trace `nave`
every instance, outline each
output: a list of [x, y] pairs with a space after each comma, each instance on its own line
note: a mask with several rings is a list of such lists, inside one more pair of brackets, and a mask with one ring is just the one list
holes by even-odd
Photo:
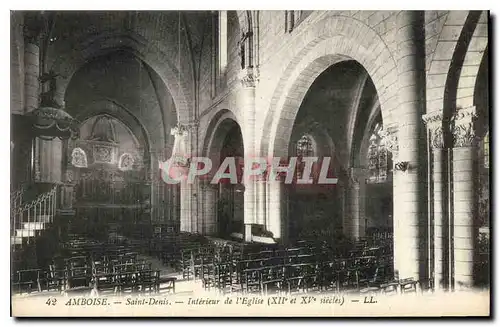
[[82, 234], [69, 233], [55, 245], [58, 231], [54, 230], [31, 247], [39, 254], [36, 265], [29, 267], [28, 260], [19, 261], [12, 277], [12, 294], [24, 296], [45, 296], [49, 295], [82, 296], [156, 296], [170, 294], [252, 294], [257, 295], [319, 293], [382, 294], [400, 294], [422, 292], [432, 288], [428, 281], [419, 281], [412, 279], [399, 279], [393, 273], [392, 235], [386, 232], [374, 233], [359, 241], [336, 243], [301, 241], [287, 246], [236, 242], [186, 233], [164, 232], [146, 241], [142, 238], [132, 238], [115, 234], [105, 239], [96, 240]]

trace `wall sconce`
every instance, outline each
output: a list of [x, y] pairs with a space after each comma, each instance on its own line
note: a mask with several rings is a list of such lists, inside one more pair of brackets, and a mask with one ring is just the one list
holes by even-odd
[[403, 162], [399, 162], [395, 163], [395, 170], [401, 171], [404, 172], [408, 170], [409, 168], [409, 162], [407, 161], [401, 161]]

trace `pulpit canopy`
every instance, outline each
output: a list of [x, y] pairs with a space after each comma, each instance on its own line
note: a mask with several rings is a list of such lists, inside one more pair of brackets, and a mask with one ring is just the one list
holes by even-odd
[[61, 139], [75, 138], [78, 137], [78, 121], [65, 111], [61, 109], [53, 107], [45, 107], [43, 106], [36, 109], [30, 113], [30, 117], [32, 120], [32, 125], [36, 136], [43, 138], [50, 139], [57, 137]]

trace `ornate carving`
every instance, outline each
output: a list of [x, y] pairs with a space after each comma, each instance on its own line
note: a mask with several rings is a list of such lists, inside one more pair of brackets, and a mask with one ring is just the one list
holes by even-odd
[[451, 130], [453, 135], [453, 147], [469, 147], [474, 145], [477, 140], [477, 136], [475, 132], [474, 125], [477, 116], [475, 107], [468, 107], [470, 108], [458, 109], [452, 118]]
[[171, 135], [175, 136], [176, 138], [179, 137], [184, 137], [188, 136], [189, 130], [187, 125], [185, 125], [178, 123], [177, 125], [172, 128], [171, 129]]
[[98, 145], [94, 145], [93, 150], [93, 152], [94, 162], [99, 163], [113, 163], [113, 148], [109, 146]]
[[387, 150], [393, 153], [393, 157], [395, 157], [399, 149], [398, 139], [397, 132], [397, 127], [395, 126], [388, 126], [388, 127], [380, 132], [380, 134], [386, 146]]
[[134, 163], [134, 159], [132, 155], [128, 153], [125, 153], [121, 155], [119, 161], [118, 168], [123, 171], [130, 170], [133, 168]]
[[255, 87], [259, 80], [259, 73], [257, 68], [249, 67], [248, 67], [241, 70], [240, 73], [239, 77], [243, 87], [247, 88], [251, 88]]
[[443, 129], [443, 116], [441, 111], [437, 111], [423, 115], [422, 118], [430, 132], [430, 141], [431, 145], [435, 148], [444, 148]]
[[71, 158], [72, 156], [71, 164], [76, 167], [81, 168], [87, 168], [88, 166], [87, 158], [86, 154], [83, 149], [79, 148], [73, 148], [72, 153]]

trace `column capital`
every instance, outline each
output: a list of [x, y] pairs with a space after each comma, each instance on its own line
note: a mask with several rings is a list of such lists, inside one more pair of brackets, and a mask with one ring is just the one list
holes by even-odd
[[243, 87], [248, 88], [254, 88], [258, 82], [259, 80], [259, 72], [258, 68], [254, 67], [246, 67], [241, 70], [239, 74], [239, 78], [241, 82]]
[[475, 105], [471, 107], [458, 109], [454, 114], [451, 119], [451, 130], [453, 137], [453, 147], [469, 147], [473, 146], [477, 138], [476, 132], [474, 126], [477, 116]]
[[427, 128], [430, 132], [430, 140], [432, 147], [440, 149], [444, 147], [443, 128], [443, 115], [442, 111], [435, 111], [423, 115], [422, 118]]
[[188, 136], [188, 134], [198, 127], [198, 122], [190, 122], [188, 123], [177, 123], [177, 125], [171, 128], [171, 135], [178, 137], [183, 137]]

